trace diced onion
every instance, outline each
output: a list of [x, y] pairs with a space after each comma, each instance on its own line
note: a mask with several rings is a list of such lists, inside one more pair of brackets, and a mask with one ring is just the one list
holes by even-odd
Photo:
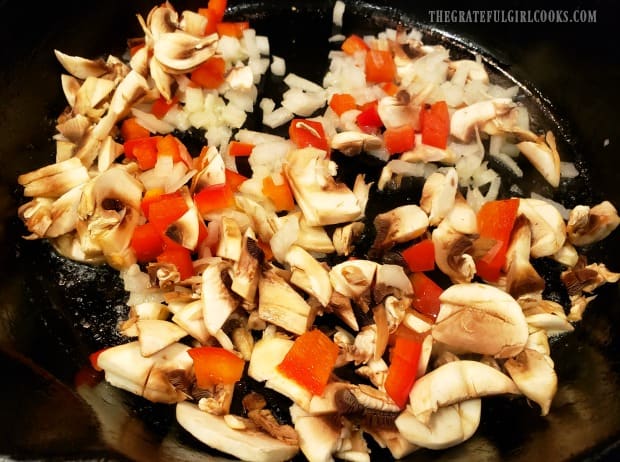
[[341, 0], [337, 0], [334, 5], [332, 19], [335, 26], [342, 27], [343, 25], [343, 17], [345, 9], [345, 3]]
[[286, 66], [285, 61], [283, 58], [276, 56], [272, 56], [272, 62], [270, 68], [271, 71], [274, 75], [281, 76], [285, 75], [286, 71]]

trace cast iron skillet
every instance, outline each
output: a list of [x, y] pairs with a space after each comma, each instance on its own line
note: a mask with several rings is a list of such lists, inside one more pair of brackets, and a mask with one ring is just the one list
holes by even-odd
[[[22, 200], [16, 176], [53, 160], [53, 120], [64, 107], [59, 78], [61, 69], [53, 57], [52, 49], [87, 57], [123, 52], [126, 38], [140, 34], [135, 13], [146, 14], [154, 3], [146, 0], [93, 2], [59, 0], [40, 4], [12, 1], [0, 2], [1, 39], [0, 90], [0, 209], [3, 217], [0, 227], [0, 372], [0, 457], [24, 460], [134, 460], [147, 461], [218, 460], [222, 459], [176, 426], [171, 407], [154, 405], [95, 381], [83, 368], [91, 351], [120, 341], [114, 326], [125, 313], [124, 291], [113, 271], [68, 262], [56, 256], [45, 242], [22, 241], [24, 230], [15, 213]], [[477, 50], [499, 71], [511, 74], [538, 108], [536, 122], [559, 133], [562, 156], [576, 161], [582, 173], [580, 179], [563, 185], [552, 197], [570, 207], [579, 203], [594, 204], [605, 197], [620, 206], [616, 112], [620, 99], [616, 86], [620, 76], [620, 54], [608, 36], [612, 31], [613, 9], [599, 2], [587, 8], [596, 10], [597, 24], [430, 24], [430, 11], [439, 8], [433, 1], [348, 3], [344, 32], [375, 31], [395, 23], [417, 24], [427, 32], [429, 41], [446, 40], [456, 54]], [[481, 427], [467, 443], [447, 451], [414, 453], [408, 460], [615, 460], [620, 453], [620, 389], [619, 292], [617, 284], [603, 287], [574, 333], [552, 344], [560, 386], [549, 416], [543, 418], [523, 400], [485, 399]], [[231, 2], [231, 14], [250, 18], [258, 33], [270, 35], [273, 54], [288, 57], [289, 70], [319, 81], [325, 70], [326, 37], [337, 31], [331, 26], [332, 1]], [[613, 270], [620, 271], [618, 233], [588, 250], [591, 260], [604, 262]], [[535, 5], [515, 1], [502, 4], [502, 8], [533, 9]], [[174, 1], [178, 10], [207, 3]], [[373, 446], [372, 460], [386, 460], [386, 453]], [[535, 180], [529, 185], [549, 194], [543, 182]], [[553, 296], [563, 297], [560, 287], [549, 287]], [[558, 271], [551, 265], [541, 264], [543, 271]], [[277, 88], [277, 81], [266, 82], [267, 88]]]

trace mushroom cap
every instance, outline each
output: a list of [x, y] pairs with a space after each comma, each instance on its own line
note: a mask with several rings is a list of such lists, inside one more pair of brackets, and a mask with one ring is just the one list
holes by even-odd
[[508, 293], [489, 285], [478, 283], [453, 284], [440, 295], [440, 309], [436, 322], [433, 326], [432, 333], [434, 339], [453, 347], [475, 353], [490, 355], [501, 358], [514, 356], [523, 349], [528, 337], [528, 329], [525, 317], [518, 303]]

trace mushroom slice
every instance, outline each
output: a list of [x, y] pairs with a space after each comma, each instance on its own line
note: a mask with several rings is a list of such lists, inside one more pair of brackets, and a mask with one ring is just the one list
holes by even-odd
[[420, 448], [412, 444], [395, 428], [364, 428], [364, 431], [372, 437], [380, 447], [388, 449], [394, 459], [398, 460], [403, 458]]
[[303, 453], [310, 462], [329, 462], [334, 460], [332, 455], [342, 446], [342, 425], [335, 416], [329, 415], [316, 416], [307, 413], [294, 404], [291, 413], [295, 429], [298, 435], [300, 448]]
[[551, 204], [543, 200], [530, 198], [520, 198], [518, 213], [525, 215], [529, 221], [532, 235], [532, 241], [530, 251], [531, 257], [536, 258], [553, 255], [562, 248], [566, 240], [566, 226], [563, 218], [558, 210]]
[[[190, 201], [191, 205], [185, 213], [175, 221], [168, 226], [165, 232], [167, 237], [189, 250], [195, 250], [198, 244], [200, 231], [200, 219], [196, 206]], [[220, 243], [221, 245], [222, 239], [221, 238]]]
[[308, 226], [318, 226], [342, 223], [355, 220], [364, 214], [355, 194], [345, 184], [336, 182], [332, 176], [335, 172], [335, 164], [326, 158], [326, 152], [312, 147], [294, 150], [288, 153], [284, 167], [284, 172], [288, 180], [297, 203], [301, 209]]
[[557, 149], [554, 134], [550, 131], [546, 133], [545, 141], [522, 141], [516, 145], [520, 151], [541, 174], [551, 186], [558, 187], [560, 180], [560, 158]]
[[455, 200], [454, 205], [446, 217], [446, 222], [457, 232], [464, 234], [475, 234], [478, 232], [476, 212], [474, 210], [460, 193], [457, 193]]
[[56, 130], [69, 141], [78, 144], [88, 131], [91, 126], [91, 120], [85, 115], [81, 114], [77, 114], [72, 117], [56, 124]]
[[65, 98], [67, 102], [71, 108], [74, 106], [76, 98], [77, 93], [81, 85], [81, 81], [75, 77], [71, 75], [65, 74], [61, 74], [61, 84]]
[[419, 110], [420, 106], [412, 103], [409, 93], [405, 90], [401, 90], [395, 96], [387, 96], [380, 99], [377, 106], [377, 111], [381, 120], [386, 128], [396, 128], [404, 125], [417, 126], [419, 119]]
[[508, 359], [504, 364], [504, 366], [518, 388], [527, 398], [539, 404], [543, 417], [548, 414], [552, 400], [557, 390], [557, 376], [554, 370], [554, 365], [552, 360], [548, 355], [544, 355], [535, 350], [529, 349], [525, 349], [513, 358]]
[[238, 306], [238, 302], [233, 296], [225, 284], [223, 278], [228, 277], [228, 271], [231, 265], [227, 262], [219, 261], [208, 265], [203, 271], [202, 275], [201, 296], [203, 311], [203, 318], [208, 331], [212, 335], [216, 335], [228, 318]]
[[514, 107], [514, 104], [510, 98], [496, 98], [494, 99], [478, 102], [457, 110], [452, 114], [450, 122], [450, 134], [462, 141], [466, 142], [470, 140], [476, 127], [496, 117], [504, 114]]
[[552, 255], [553, 259], [569, 268], [573, 267], [578, 264], [579, 258], [579, 254], [574, 246], [570, 242], [566, 241], [562, 247], [562, 248]]
[[198, 37], [179, 30], [172, 32], [163, 32], [156, 40], [153, 49], [154, 55], [152, 56], [161, 63], [166, 72], [173, 74], [182, 74], [193, 70], [208, 59], [213, 56], [216, 50], [218, 37], [216, 33], [202, 37]]
[[381, 148], [383, 144], [379, 137], [359, 131], [346, 131], [335, 134], [330, 141], [330, 147], [341, 152], [347, 156], [354, 156], [364, 152], [375, 150]]
[[105, 349], [97, 358], [97, 364], [105, 373], [105, 379], [112, 385], [130, 392], [154, 402], [171, 403], [182, 401], [186, 398], [185, 394], [175, 389], [167, 378], [166, 373], [180, 369], [188, 374], [194, 364], [187, 351], [189, 347], [180, 343], [175, 343], [148, 357], [143, 357], [138, 340]]
[[143, 356], [148, 357], [160, 351], [170, 345], [178, 341], [187, 335], [187, 332], [180, 327], [173, 323], [165, 320], [153, 319], [141, 319], [136, 322], [138, 334], [138, 340], [140, 345], [140, 349]]
[[579, 205], [572, 209], [569, 215], [567, 226], [568, 239], [573, 245], [580, 246], [588, 245], [599, 241], [605, 238], [615, 230], [620, 223], [620, 218], [615, 207], [608, 201], [604, 201], [593, 207]]
[[359, 325], [352, 306], [350, 299], [344, 295], [334, 290], [332, 292], [332, 296], [326, 310], [332, 312], [349, 327], [354, 331], [359, 331]]
[[452, 167], [447, 169], [445, 173], [436, 172], [430, 175], [426, 180], [424, 184], [420, 201], [420, 206], [428, 215], [429, 225], [434, 226], [438, 225], [449, 213], [454, 208], [458, 184], [458, 175], [455, 168]]
[[174, 9], [170, 3], [165, 3], [150, 10], [145, 24], [147, 29], [145, 32], [148, 32], [154, 40], [158, 40], [162, 34], [174, 32], [179, 26], [178, 19], [178, 14]]
[[67, 55], [58, 50], [54, 50], [56, 58], [69, 74], [79, 79], [84, 80], [90, 77], [100, 77], [110, 70], [103, 59], [92, 60], [76, 56]]
[[510, 295], [499, 289], [489, 285], [478, 283], [452, 285], [440, 295], [440, 310], [432, 330], [432, 335], [435, 340], [456, 348], [471, 352], [494, 356], [498, 358], [512, 357], [522, 351], [527, 340], [528, 334], [527, 322], [520, 306]]
[[73, 107], [73, 112], [76, 114], [82, 114], [89, 115], [93, 109], [97, 107], [102, 101], [110, 95], [116, 86], [114, 82], [108, 79], [93, 77], [88, 77], [79, 88]]
[[303, 216], [299, 221], [299, 230], [295, 244], [310, 252], [324, 253], [327, 254], [331, 253], [335, 250], [332, 241], [324, 228], [320, 226], [308, 226]]
[[264, 259], [264, 253], [259, 246], [253, 231], [249, 226], [243, 236], [240, 256], [233, 266], [231, 290], [241, 296], [247, 302], [252, 303], [254, 302], [260, 275], [260, 266]]
[[233, 219], [225, 216], [221, 218], [220, 236], [219, 241], [215, 252], [217, 256], [236, 262], [240, 259], [242, 248], [242, 236], [240, 228], [236, 221]]
[[354, 242], [357, 240], [364, 230], [365, 226], [362, 222], [353, 222], [335, 229], [332, 235], [333, 246], [337, 254], [343, 256], [347, 256], [354, 250]]
[[460, 360], [446, 363], [421, 377], [415, 383], [410, 393], [408, 411], [425, 425], [430, 423], [433, 413], [441, 408], [465, 401], [486, 396], [504, 394], [519, 395], [520, 391], [511, 379], [505, 374], [492, 367], [476, 361], [466, 360]]
[[407, 276], [402, 266], [390, 264], [377, 265], [374, 287], [373, 285], [373, 298], [376, 303], [380, 303], [387, 297], [392, 295], [398, 299], [413, 296], [413, 290], [411, 282]]
[[211, 447], [245, 461], [254, 462], [283, 462], [291, 459], [300, 451], [298, 446], [285, 443], [260, 431], [248, 429], [244, 430], [237, 430], [230, 427], [223, 416], [212, 415], [199, 409], [195, 404], [185, 402], [176, 404], [176, 418], [181, 426], [196, 438]]
[[57, 198], [76, 186], [86, 183], [90, 178], [87, 170], [78, 158], [71, 158], [65, 161], [48, 165], [27, 173], [23, 174], [18, 177], [18, 183], [24, 187], [24, 196], [29, 197], [44, 197]]
[[507, 269], [506, 282], [506, 291], [516, 299], [524, 295], [528, 295], [541, 294], [545, 287], [545, 281], [536, 271], [532, 265], [530, 259], [531, 229], [528, 220], [524, 215], [518, 216], [514, 225], [509, 246], [506, 253], [506, 265]]
[[24, 238], [31, 240], [45, 237], [47, 231], [53, 222], [51, 215], [51, 209], [54, 201], [52, 199], [43, 197], [37, 197], [22, 205], [18, 209], [18, 214], [20, 218], [24, 223], [31, 234]]
[[523, 298], [518, 301], [522, 308], [528, 324], [531, 328], [542, 329], [548, 336], [552, 336], [566, 332], [570, 332], [574, 330], [573, 326], [569, 323], [563, 308], [561, 304], [548, 300], [542, 300], [534, 298]]
[[210, 337], [210, 335], [204, 322], [202, 303], [201, 299], [188, 303], [177, 311], [172, 317], [171, 320], [184, 330], [188, 334], [194, 338], [203, 345], [207, 344]]
[[322, 264], [320, 263], [306, 251], [298, 245], [292, 245], [286, 254], [285, 259], [286, 263], [292, 268], [294, 274], [298, 271], [302, 271], [309, 284], [309, 294], [314, 296], [323, 307], [329, 304], [333, 291], [328, 272]]
[[481, 411], [481, 399], [469, 399], [446, 407], [442, 407], [432, 414], [428, 423], [426, 424], [417, 419], [412, 413], [406, 410], [400, 414], [395, 423], [397, 428], [407, 441], [417, 446], [432, 449], [444, 449], [462, 443], [471, 437], [477, 429], [480, 421]]
[[383, 250], [392, 247], [394, 244], [406, 242], [422, 235], [427, 229], [429, 225], [429, 219], [425, 212], [417, 205], [412, 204], [397, 207], [387, 212], [376, 215], [373, 223], [376, 230], [376, 237], [372, 247], [374, 249]]
[[583, 292], [591, 293], [605, 283], [614, 283], [620, 280], [620, 273], [610, 272], [604, 264], [594, 263], [586, 266], [578, 266], [561, 273], [561, 279], [567, 288], [569, 295], [577, 295]]
[[329, 273], [329, 277], [332, 285], [335, 291], [353, 299], [357, 299], [370, 289], [373, 283], [378, 264], [375, 261], [359, 259], [357, 260], [346, 261], [333, 266]]
[[472, 251], [474, 238], [470, 236], [455, 231], [447, 220], [443, 220], [432, 232], [431, 237], [434, 246], [435, 254], [435, 261], [439, 269], [451, 279], [453, 283], [463, 283], [470, 282], [473, 278], [476, 272], [476, 268], [474, 260], [470, 252]]
[[316, 309], [307, 303], [302, 296], [285, 281], [282, 277], [277, 274], [275, 270], [271, 269], [263, 272], [258, 284], [259, 302], [258, 307], [258, 311], [260, 318], [278, 326], [290, 332], [300, 335], [308, 330], [313, 323], [316, 315]]

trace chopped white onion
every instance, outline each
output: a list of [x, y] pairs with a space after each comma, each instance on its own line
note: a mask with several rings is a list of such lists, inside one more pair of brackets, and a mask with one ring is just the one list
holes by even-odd
[[273, 74], [277, 76], [281, 76], [285, 75], [286, 71], [286, 64], [284, 59], [280, 57], [274, 55], [273, 57], [272, 55], [272, 62], [270, 68], [270, 69]]
[[154, 115], [150, 113], [145, 112], [135, 108], [132, 108], [131, 111], [133, 116], [137, 118], [138, 122], [144, 127], [153, 133], [167, 134], [172, 132], [175, 128], [174, 126], [164, 121], [159, 119]]
[[294, 118], [294, 114], [291, 111], [284, 107], [281, 107], [269, 113], [263, 115], [263, 124], [271, 128], [276, 128], [290, 121]]
[[333, 10], [332, 20], [334, 24], [335, 25], [339, 27], [343, 27], [343, 17], [345, 10], [345, 3], [341, 0], [337, 0], [334, 5]]
[[572, 162], [561, 161], [560, 164], [560, 174], [562, 178], [568, 178], [570, 179], [579, 176], [579, 172], [575, 166]]

